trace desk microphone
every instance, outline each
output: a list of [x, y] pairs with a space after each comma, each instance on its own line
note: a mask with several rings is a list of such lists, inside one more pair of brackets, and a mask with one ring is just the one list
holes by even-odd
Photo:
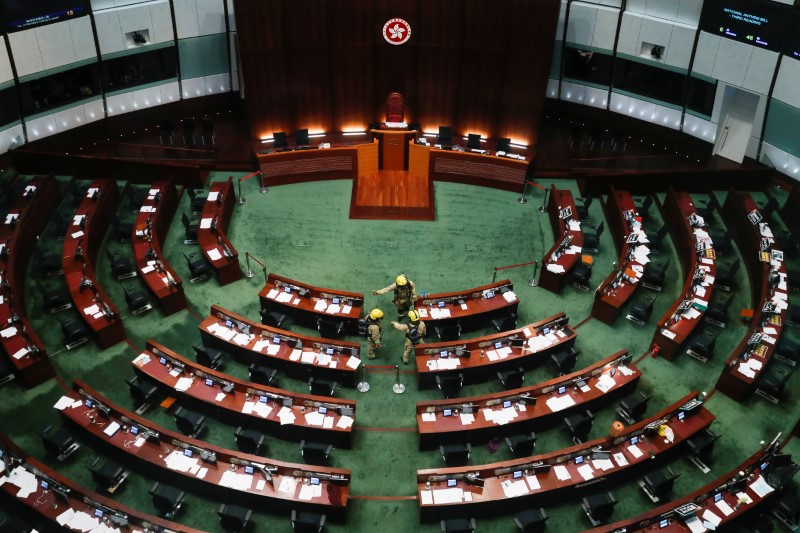
[[158, 204], [160, 201], [160, 190], [154, 195], [153, 200], [154, 204]]
[[217, 231], [218, 215], [219, 214], [215, 214], [212, 220], [210, 227], [213, 233]]
[[223, 196], [224, 196], [222, 192], [219, 192], [218, 196], [217, 194], [217, 199], [216, 201], [218, 205], [221, 205], [223, 200]]
[[0, 250], [0, 257], [5, 261], [8, 257], [8, 251], [10, 243], [13, 237], [9, 237], [5, 242]]
[[77, 243], [74, 253], [75, 260], [78, 261], [82, 261], [83, 259], [83, 255], [82, 244], [83, 238], [80, 238]]
[[147, 251], [145, 255], [146, 260], [153, 260], [157, 258], [157, 255], [154, 249], [150, 246]]

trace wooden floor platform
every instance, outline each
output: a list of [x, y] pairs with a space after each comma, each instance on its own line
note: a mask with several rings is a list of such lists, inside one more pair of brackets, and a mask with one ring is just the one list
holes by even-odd
[[433, 182], [426, 177], [411, 176], [408, 171], [392, 171], [382, 170], [376, 175], [358, 176], [353, 182], [350, 213], [350, 219], [416, 220], [421, 221], [435, 221]]

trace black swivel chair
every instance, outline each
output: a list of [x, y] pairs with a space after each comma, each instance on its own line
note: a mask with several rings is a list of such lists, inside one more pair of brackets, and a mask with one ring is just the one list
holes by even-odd
[[291, 515], [291, 522], [293, 530], [300, 533], [319, 533], [323, 530], [326, 520], [326, 515], [322, 514], [292, 510]]
[[61, 326], [64, 344], [69, 349], [74, 348], [88, 341], [88, 331], [83, 321], [73, 317], [69, 317], [65, 319], [59, 319]]
[[768, 363], [765, 370], [759, 377], [756, 392], [761, 397], [777, 405], [784, 396], [785, 386], [794, 371], [795, 367], [776, 359]]
[[300, 445], [301, 454], [306, 464], [319, 465], [327, 465], [329, 457], [333, 450], [333, 445], [325, 443], [312, 442], [304, 440], [301, 440]]
[[587, 263], [583, 261], [579, 261], [575, 266], [570, 273], [570, 278], [572, 281], [573, 286], [583, 291], [589, 291], [590, 288], [589, 284], [592, 272], [593, 263]]
[[44, 253], [35, 245], [33, 248], [33, 254], [37, 261], [40, 275], [47, 277], [57, 276], [64, 273], [62, 261], [60, 254]]
[[738, 260], [730, 263], [723, 263], [717, 262], [716, 267], [715, 285], [724, 290], [730, 290], [736, 286], [736, 281], [735, 277], [741, 266], [741, 261]]
[[117, 280], [122, 280], [136, 276], [136, 270], [134, 267], [130, 258], [122, 254], [121, 250], [114, 250], [106, 249], [106, 256], [110, 263], [112, 274]]
[[496, 143], [495, 152], [497, 153], [501, 152], [510, 153], [511, 149], [511, 138], [498, 138]]
[[582, 503], [582, 508], [594, 527], [609, 523], [617, 502], [614, 496], [610, 491], [606, 493], [591, 495], [583, 498]]
[[195, 353], [197, 362], [202, 365], [217, 370], [222, 370], [224, 367], [223, 352], [215, 348], [208, 347], [202, 344], [198, 345], [194, 345], [193, 349]]
[[139, 376], [135, 376], [127, 381], [129, 392], [136, 406], [136, 414], [143, 414], [149, 406], [161, 402], [161, 395], [158, 388], [154, 383], [147, 379]]
[[288, 140], [286, 132], [281, 131], [279, 132], [273, 132], [273, 149], [288, 149]]
[[502, 332], [511, 330], [516, 329], [517, 321], [517, 314], [512, 312], [503, 316], [496, 318], [491, 319], [492, 325], [497, 332]]
[[198, 256], [196, 251], [187, 256], [184, 252], [183, 254], [187, 262], [187, 265], [191, 275], [190, 283], [194, 283], [206, 280], [212, 276], [211, 268], [208, 263], [202, 255]]
[[668, 501], [673, 489], [675, 480], [679, 477], [668, 467], [648, 473], [639, 483], [640, 487], [651, 500], [655, 503], [663, 501]]
[[6, 515], [0, 510], [0, 533], [30, 533], [38, 530], [33, 528], [23, 521], [15, 517]]
[[581, 352], [572, 347], [551, 354], [551, 359], [559, 375], [565, 375], [573, 370], [577, 361], [577, 357]]
[[471, 443], [454, 443], [450, 444], [440, 445], [439, 450], [443, 460], [448, 467], [459, 466], [465, 466], [468, 462], [471, 455]]
[[319, 333], [322, 338], [332, 339], [336, 339], [340, 337], [344, 331], [345, 327], [345, 322], [342, 320], [336, 320], [324, 318], [318, 318], [317, 323], [317, 328]]
[[616, 412], [629, 424], [634, 424], [642, 419], [647, 408], [647, 405], [652, 396], [639, 391], [631, 394], [623, 398], [619, 404]]
[[159, 139], [161, 144], [167, 144], [172, 145], [174, 142], [174, 130], [171, 119], [161, 119], [159, 122]]
[[138, 190], [136, 187], [129, 185], [126, 189], [126, 193], [128, 200], [128, 206], [131, 211], [135, 213], [139, 212], [147, 196], [149, 191]]
[[94, 482], [104, 491], [113, 494], [123, 483], [128, 476], [127, 471], [119, 464], [111, 460], [102, 461], [100, 457], [95, 457], [92, 463], [86, 466], [92, 475]]
[[[72, 224], [72, 218], [66, 219], [57, 211], [53, 211], [50, 216], [54, 224], [56, 236], [57, 239], [61, 241], [65, 240], [66, 233], [70, 228]], [[130, 235], [127, 237], [130, 238]]]
[[294, 134], [295, 140], [295, 145], [299, 147], [306, 146], [310, 145], [310, 139], [308, 129], [304, 128], [305, 129], [300, 129], [296, 130]]
[[794, 490], [786, 490], [775, 503], [772, 512], [774, 517], [783, 523], [791, 531], [795, 531], [800, 524], [800, 497]]
[[439, 126], [439, 132], [437, 138], [437, 144], [441, 145], [444, 148], [452, 146], [453, 142], [452, 135], [452, 128], [449, 126]]
[[321, 396], [333, 396], [338, 384], [336, 381], [334, 381], [312, 376], [309, 378], [308, 385], [310, 394]]
[[153, 505], [158, 511], [162, 517], [172, 520], [183, 504], [185, 497], [185, 492], [175, 487], [158, 482], [155, 482], [148, 492], [151, 496]]
[[783, 361], [794, 366], [800, 363], [800, 339], [788, 332], [783, 334], [778, 342], [775, 354], [776, 359]]
[[235, 505], [221, 504], [217, 511], [220, 521], [220, 526], [224, 531], [232, 533], [238, 533], [243, 532], [251, 517], [253, 511], [244, 507]]
[[127, 242], [131, 240], [134, 228], [133, 222], [123, 222], [115, 213], [112, 217], [112, 221], [111, 223], [114, 228], [116, 237], [120, 242]]
[[184, 244], [193, 244], [197, 243], [198, 237], [198, 225], [197, 221], [193, 221], [184, 213], [182, 213], [181, 218], [182, 223], [185, 229], [185, 235]]
[[139, 288], [131, 287], [123, 287], [124, 290], [126, 303], [130, 312], [134, 315], [139, 315], [153, 308], [152, 307], [145, 292]]
[[652, 252], [657, 254], [662, 252], [664, 248], [664, 240], [668, 233], [669, 227], [665, 224], [663, 224], [656, 233], [644, 231], [649, 242], [649, 247]]
[[763, 207], [761, 211], [762, 216], [765, 221], [771, 221], [772, 215], [775, 210], [779, 207], [779, 203], [776, 197], [770, 196], [766, 203]]
[[435, 332], [438, 339], [443, 342], [450, 341], [455, 341], [459, 339], [461, 334], [461, 324], [457, 322], [452, 324], [442, 326], [436, 325], [434, 327]]
[[196, 139], [195, 134], [196, 130], [195, 125], [195, 121], [194, 117], [190, 117], [181, 119], [181, 123], [183, 131], [183, 139], [184, 145], [190, 146], [194, 146], [196, 143]]
[[266, 366], [253, 363], [249, 367], [249, 380], [255, 383], [268, 386], [272, 384], [277, 374], [277, 370], [273, 368]]
[[509, 390], [521, 388], [523, 386], [525, 369], [521, 367], [517, 367], [506, 370], [497, 372], [498, 379], [506, 391]]
[[575, 413], [564, 418], [564, 423], [567, 430], [574, 442], [581, 443], [587, 439], [588, 435], [591, 430], [595, 416], [591, 411], [587, 410], [584, 412]]
[[277, 328], [281, 328], [288, 315], [280, 313], [276, 311], [269, 311], [265, 309], [260, 309], [259, 311], [261, 318], [261, 323], [264, 325]]
[[215, 126], [213, 118], [209, 117], [204, 117], [201, 119], [202, 129], [201, 138], [204, 146], [213, 146], [215, 143]]
[[588, 251], [592, 251], [597, 252], [599, 248], [600, 241], [600, 237], [604, 230], [604, 222], [601, 222], [597, 227], [594, 232], [588, 231], [583, 231], [584, 243], [584, 249]]
[[641, 280], [644, 287], [660, 292], [662, 289], [666, 272], [670, 262], [669, 258], [666, 262], [652, 262], [646, 266], [644, 273]]
[[475, 518], [454, 518], [452, 519], [445, 519], [440, 521], [441, 533], [473, 533], [477, 530], [477, 526]]
[[712, 455], [715, 442], [719, 437], [707, 429], [705, 429], [691, 437], [686, 441], [690, 456], [690, 461], [704, 473], [708, 473], [710, 469], [707, 465], [711, 463]]
[[710, 223], [713, 217], [714, 211], [718, 209], [720, 205], [716, 195], [710, 194], [711, 198], [703, 205], [697, 207], [696, 210], [697, 214], [703, 218], [706, 223]]
[[714, 248], [717, 251], [724, 252], [728, 252], [732, 250], [733, 242], [736, 236], [736, 226], [731, 226], [723, 233], [713, 232], [709, 232], [710, 237], [713, 242]]
[[43, 444], [46, 453], [61, 462], [65, 460], [81, 447], [76, 441], [72, 434], [60, 427], [55, 427], [48, 425], [40, 434]]
[[728, 311], [730, 306], [733, 301], [733, 295], [720, 292], [716, 292], [713, 297], [706, 310], [704, 317], [706, 321], [711, 323], [720, 327], [726, 327]]
[[524, 434], [512, 435], [505, 438], [506, 443], [514, 458], [528, 457], [533, 455], [537, 438], [534, 432]]
[[582, 221], [588, 222], [590, 220], [589, 211], [590, 206], [593, 201], [593, 197], [588, 197], [584, 198], [581, 198], [581, 203], [576, 203], [575, 207], [576, 207], [579, 218]]
[[190, 187], [185, 190], [190, 198], [191, 209], [193, 213], [198, 213], [202, 212], [204, 206], [207, 200], [207, 195], [198, 195], [196, 191]]
[[461, 373], [455, 374], [447, 373], [445, 374], [436, 374], [436, 380], [437, 386], [446, 399], [453, 398], [458, 396], [463, 385], [463, 374]]
[[708, 361], [714, 350], [716, 341], [719, 333], [706, 329], [701, 332], [694, 334], [689, 340], [687, 348], [687, 353], [694, 358], [699, 360], [704, 363]]
[[256, 455], [258, 454], [265, 440], [265, 435], [258, 431], [253, 429], [244, 428], [240, 426], [236, 428], [235, 435], [237, 449], [245, 453]]
[[190, 410], [183, 407], [178, 407], [174, 413], [175, 421], [180, 432], [195, 439], [200, 434], [205, 427], [205, 417], [199, 413]]
[[45, 308], [47, 309], [49, 313], [56, 313], [68, 309], [72, 307], [71, 299], [69, 294], [64, 287], [54, 287], [50, 285], [45, 286], [36, 279], [36, 286], [42, 296]]
[[522, 533], [542, 533], [546, 528], [546, 521], [549, 518], [544, 508], [531, 508], [518, 513], [514, 518], [514, 523]]
[[475, 134], [469, 133], [467, 140], [467, 149], [474, 150], [481, 150], [481, 137], [479, 134]]
[[629, 311], [625, 318], [639, 325], [643, 326], [649, 319], [652, 313], [655, 300], [658, 299], [649, 295], [645, 295], [634, 300], [630, 306]]

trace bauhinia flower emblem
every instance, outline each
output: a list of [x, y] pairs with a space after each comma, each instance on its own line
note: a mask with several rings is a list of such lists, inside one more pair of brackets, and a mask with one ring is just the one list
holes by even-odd
[[393, 45], [401, 45], [409, 40], [411, 33], [411, 28], [409, 23], [403, 19], [397, 18], [393, 18], [386, 22], [383, 28], [383, 36], [387, 42]]

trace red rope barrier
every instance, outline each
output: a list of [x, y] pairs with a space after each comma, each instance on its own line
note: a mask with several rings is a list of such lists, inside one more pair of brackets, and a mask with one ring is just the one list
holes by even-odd
[[259, 171], [254, 172], [241, 178], [239, 178], [239, 181], [243, 181], [248, 179], [261, 173], [260, 169]]
[[246, 252], [246, 254], [262, 267], [267, 268], [265, 267], [267, 266], [262, 263], [256, 258], [251, 254], [248, 252]]
[[494, 270], [497, 271], [514, 268], [532, 265], [533, 264], [537, 264], [538, 262], [537, 260], [533, 260], [535, 261], [525, 263], [507, 266], [499, 267], [494, 267]]
[[545, 189], [547, 188], [536, 183], [529, 181], [527, 183], [532, 186], [539, 188], [543, 190], [547, 190]]

